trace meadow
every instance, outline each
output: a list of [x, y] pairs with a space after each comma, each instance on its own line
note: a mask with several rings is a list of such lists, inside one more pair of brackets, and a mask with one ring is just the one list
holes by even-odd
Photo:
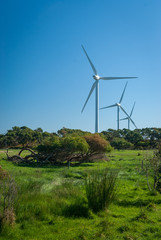
[[[73, 165], [69, 168], [64, 166], [39, 166], [35, 165], [31, 166], [14, 164], [6, 160], [6, 154], [1, 149], [0, 156], [0, 165], [3, 169], [7, 170], [14, 179], [17, 187], [17, 194], [14, 208], [15, 208], [16, 223], [12, 226], [5, 225], [0, 230], [0, 240], [59, 240], [66, 239], [64, 240], [117, 239], [131, 240], [138, 239], [161, 239], [161, 197], [159, 193], [153, 191], [149, 191], [145, 172], [144, 159], [147, 152], [142, 150], [116, 150], [108, 154], [109, 161], [99, 161], [91, 163], [82, 163], [79, 165]], [[85, 180], [89, 173], [97, 169], [112, 169], [118, 171], [115, 194], [115, 198], [109, 206], [105, 209], [96, 213], [89, 209], [85, 189]], [[10, 154], [15, 154], [17, 150], [10, 150]], [[151, 185], [153, 179], [149, 179]]]

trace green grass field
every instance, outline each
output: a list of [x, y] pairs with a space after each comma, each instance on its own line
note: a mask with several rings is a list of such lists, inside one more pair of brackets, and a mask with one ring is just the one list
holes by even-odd
[[[61, 240], [63, 239], [68, 240], [119, 239], [130, 240], [139, 239], [147, 239], [152, 240], [157, 239], [161, 239], [161, 195], [152, 193], [148, 190], [144, 167], [142, 169], [142, 161], [146, 152], [137, 150], [116, 151], [112, 152], [109, 156], [110, 161], [106, 162], [85, 163], [78, 166], [73, 166], [69, 169], [65, 167], [44, 166], [40, 167], [34, 166], [19, 166], [6, 161], [6, 157], [2, 149], [0, 152], [0, 165], [9, 172], [15, 180], [18, 189], [18, 193], [15, 206], [16, 222], [15, 226], [4, 226], [0, 231], [0, 240]], [[85, 194], [85, 177], [90, 171], [103, 168], [116, 169], [119, 171], [117, 182], [116, 197], [106, 210], [95, 213], [88, 209], [87, 200]], [[16, 153], [15, 149], [10, 154]]]

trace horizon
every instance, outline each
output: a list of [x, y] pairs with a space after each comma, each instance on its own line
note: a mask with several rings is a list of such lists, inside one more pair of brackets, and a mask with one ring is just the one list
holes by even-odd
[[[136, 128], [132, 130], [127, 128], [119, 129], [120, 130], [114, 129], [108, 128], [110, 129], [102, 130], [101, 132], [95, 133], [94, 131], [94, 133], [89, 131], [85, 131], [81, 129], [75, 129], [71, 128], [63, 127], [62, 128], [57, 130], [56, 132], [52, 132], [44, 131], [41, 127], [39, 127], [34, 129], [27, 127], [29, 126], [13, 126], [12, 128], [7, 130], [6, 133], [0, 133], [0, 134], [4, 135], [7, 134], [8, 131], [13, 130], [14, 127], [17, 127], [22, 128], [26, 127], [32, 130], [32, 131], [36, 131], [37, 129], [41, 128], [41, 130], [44, 132], [42, 133], [47, 132], [51, 134], [58, 134], [58, 130], [59, 131], [63, 129], [74, 130], [74, 131], [77, 130], [75, 131], [79, 130], [77, 131], [88, 132], [93, 134], [97, 134], [111, 130], [115, 131], [124, 130], [128, 130], [132, 131], [139, 130], [137, 131], [144, 129], [148, 129], [146, 128], [140, 128], [142, 129]], [[151, 127], [152, 128], [147, 128], [150, 129], [161, 129], [161, 128]]]

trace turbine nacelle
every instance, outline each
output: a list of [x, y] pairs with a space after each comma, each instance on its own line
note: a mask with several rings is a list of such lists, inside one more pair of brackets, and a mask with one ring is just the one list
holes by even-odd
[[98, 75], [93, 75], [93, 77], [95, 80], [99, 80], [100, 78], [100, 76]]

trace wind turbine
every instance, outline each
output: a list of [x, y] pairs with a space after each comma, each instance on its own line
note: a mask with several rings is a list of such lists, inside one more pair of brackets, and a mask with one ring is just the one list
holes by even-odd
[[125, 118], [119, 120], [128, 120], [128, 128], [130, 131], [130, 121], [132, 121], [132, 122], [136, 128], [137, 128], [135, 124], [132, 120], [131, 118], [135, 105], [135, 101], [131, 111], [130, 115]]
[[119, 102], [109, 106], [101, 108], [99, 109], [104, 109], [113, 107], [117, 107], [117, 131], [119, 128], [119, 121], [120, 121], [119, 117], [120, 107], [121, 109], [127, 116], [128, 117], [129, 117], [131, 121], [132, 121], [131, 117], [128, 115], [121, 105], [122, 100], [126, 89], [127, 85], [128, 82], [127, 81], [123, 91], [120, 99]]
[[112, 80], [121, 79], [125, 79], [138, 78], [136, 77], [100, 77], [97, 72], [97, 71], [89, 57], [85, 49], [82, 44], [82, 47], [87, 58], [92, 68], [94, 73], [93, 77], [95, 81], [92, 86], [88, 96], [83, 107], [81, 112], [83, 112], [86, 105], [91, 95], [95, 88], [95, 131], [96, 133], [99, 132], [99, 80]]

